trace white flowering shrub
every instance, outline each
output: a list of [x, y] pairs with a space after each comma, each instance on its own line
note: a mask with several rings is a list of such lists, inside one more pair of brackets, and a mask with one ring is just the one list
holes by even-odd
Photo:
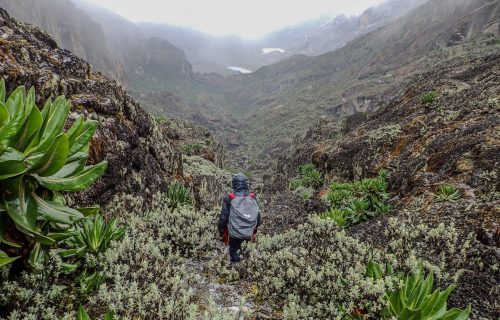
[[370, 247], [349, 236], [332, 222], [315, 217], [306, 223], [285, 233], [271, 237], [265, 236], [259, 238], [259, 243], [246, 245], [246, 258], [243, 262], [246, 276], [257, 288], [257, 297], [268, 302], [274, 307], [283, 310], [287, 318], [306, 319], [330, 319], [335, 318], [344, 319], [357, 310], [361, 310], [368, 315], [376, 315], [385, 305], [384, 296], [385, 292], [394, 288], [396, 280], [393, 276], [387, 276], [377, 280], [366, 276], [366, 266], [369, 260], [384, 264], [390, 263], [390, 259], [381, 252]]
[[[386, 251], [395, 256], [400, 265], [400, 268], [405, 271], [413, 271], [419, 260], [424, 261], [426, 269], [435, 273], [438, 278], [444, 277], [451, 278], [454, 274], [447, 274], [446, 270], [453, 270], [466, 260], [465, 251], [461, 252], [461, 248], [466, 249], [466, 243], [459, 243], [458, 233], [453, 224], [446, 226], [442, 223], [434, 227], [422, 224], [414, 224], [409, 219], [401, 218], [390, 218], [384, 232], [387, 240]], [[463, 256], [463, 259], [457, 259], [457, 255]]]
[[6, 313], [6, 319], [12, 320], [65, 319], [75, 319], [75, 313], [72, 309], [73, 305], [77, 302], [78, 295], [72, 286], [67, 286], [66, 276], [63, 272], [63, 262], [55, 250], [49, 251], [49, 258], [46, 264], [35, 269], [23, 271], [15, 280], [9, 279], [9, 273], [7, 268], [0, 271], [0, 318], [2, 315], [2, 308]]
[[115, 217], [118, 221], [127, 226], [127, 230], [132, 226], [152, 235], [158, 240], [158, 244], [162, 250], [170, 250], [184, 257], [199, 257], [212, 250], [216, 243], [215, 239], [216, 231], [216, 219], [219, 213], [213, 212], [198, 211], [191, 207], [180, 207], [174, 210], [170, 209], [168, 197], [159, 193], [153, 196], [151, 205], [148, 208], [142, 198], [128, 196], [115, 199], [107, 213]]
[[174, 211], [169, 208], [168, 198], [161, 195], [154, 195], [152, 209], [146, 211], [144, 202], [139, 198], [128, 197], [115, 200], [117, 204], [115, 210], [108, 210], [121, 222], [127, 225], [127, 231], [123, 239], [112, 246], [98, 261], [98, 268], [102, 270], [107, 280], [89, 300], [89, 310], [94, 314], [104, 314], [108, 308], [115, 312], [117, 316], [132, 319], [188, 319], [195, 318], [197, 314], [196, 298], [191, 289], [198, 279], [187, 269], [187, 257], [200, 257], [213, 250], [215, 243], [215, 214], [196, 211], [189, 207], [179, 207]]

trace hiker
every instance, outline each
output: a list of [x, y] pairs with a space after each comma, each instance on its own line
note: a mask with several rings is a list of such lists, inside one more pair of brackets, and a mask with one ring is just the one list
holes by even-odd
[[257, 231], [257, 227], [261, 224], [261, 219], [257, 202], [254, 194], [249, 192], [249, 187], [247, 178], [240, 173], [233, 176], [232, 183], [233, 192], [224, 198], [221, 211], [218, 227], [219, 233], [221, 237], [229, 247], [229, 254], [231, 263], [239, 262], [241, 259], [238, 252], [243, 242], [253, 240]]

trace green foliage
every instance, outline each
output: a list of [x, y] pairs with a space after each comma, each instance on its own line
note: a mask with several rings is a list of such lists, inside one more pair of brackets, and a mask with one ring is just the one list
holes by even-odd
[[[417, 270], [401, 278], [402, 282], [402, 286], [398, 289], [391, 292], [387, 292], [385, 298], [389, 304], [381, 313], [382, 319], [397, 319], [404, 320], [408, 319], [429, 320], [433, 319], [440, 320], [448, 319], [452, 320], [467, 319], [471, 311], [470, 305], [464, 310], [460, 310], [455, 308], [447, 311], [447, 300], [449, 295], [454, 289], [456, 285], [451, 285], [443, 291], [438, 288], [433, 291], [434, 283], [434, 276], [431, 272], [425, 277], [424, 269], [421, 263]], [[379, 264], [371, 262], [367, 267], [367, 275], [377, 279], [383, 279], [383, 274]]]
[[168, 201], [170, 210], [177, 210], [180, 206], [190, 204], [192, 203], [190, 196], [190, 189], [185, 187], [181, 184], [176, 182], [169, 187], [166, 194]]
[[106, 277], [104, 273], [100, 271], [95, 271], [89, 275], [87, 269], [86, 269], [76, 278], [76, 282], [80, 285], [80, 291], [88, 295], [95, 291], [104, 283], [105, 283]]
[[105, 252], [109, 247], [112, 241], [121, 239], [124, 235], [125, 229], [123, 226], [118, 227], [115, 218], [106, 223], [101, 215], [97, 215], [90, 218], [85, 218], [82, 223], [82, 226], [77, 226], [78, 232], [74, 239], [78, 247], [83, 249], [79, 251], [85, 251], [96, 254]]
[[71, 227], [85, 216], [79, 211], [67, 206], [60, 192], [71, 192], [83, 190], [89, 186], [103, 174], [107, 166], [106, 161], [90, 166], [85, 166], [88, 157], [89, 143], [97, 127], [97, 122], [92, 120], [84, 121], [80, 116], [66, 132], [63, 131], [70, 109], [70, 103], [63, 97], [58, 97], [53, 103], [49, 98], [41, 112], [35, 104], [35, 93], [33, 88], [28, 91], [21, 85], [6, 98], [5, 82], [1, 79], [0, 84], [0, 196], [1, 200], [0, 205], [0, 242], [11, 247], [21, 255], [30, 251], [28, 262], [32, 267], [46, 261], [46, 248], [72, 236]]
[[333, 220], [338, 226], [343, 227], [347, 226], [349, 222], [349, 220], [350, 212], [346, 210], [331, 208], [333, 209], [331, 209], [319, 215], [321, 219], [326, 219]]
[[452, 185], [444, 184], [439, 186], [436, 190], [437, 194], [436, 199], [436, 201], [440, 202], [451, 201], [455, 201], [460, 199], [461, 198], [461, 194], [459, 190], [455, 187]]
[[[108, 215], [115, 217], [118, 224], [127, 225], [127, 229], [120, 241], [112, 241], [108, 250], [98, 254], [86, 253], [82, 268], [84, 269], [76, 279], [81, 288], [74, 285], [71, 277], [64, 273], [63, 263], [59, 250], [51, 250], [48, 264], [33, 271], [23, 273], [14, 280], [8, 279], [8, 271], [0, 272], [0, 308], [9, 307], [8, 319], [76, 319], [79, 305], [85, 306], [87, 315], [91, 315], [93, 319], [104, 319], [107, 305], [113, 311], [116, 319], [199, 319], [199, 307], [195, 304], [197, 297], [191, 288], [195, 287], [200, 280], [193, 271], [193, 260], [204, 257], [215, 249], [216, 241], [213, 236], [216, 232], [215, 219], [218, 213], [197, 211], [190, 207], [182, 207], [174, 211], [169, 209], [168, 202], [164, 194], [155, 194], [147, 204], [144, 199], [127, 196], [117, 197], [109, 206]], [[208, 320], [214, 311], [205, 309]], [[102, 247], [94, 244], [94, 248]]]
[[320, 218], [334, 220], [339, 226], [343, 227], [353, 225], [367, 220], [385, 213], [390, 209], [386, 202], [389, 197], [387, 192], [388, 184], [386, 180], [386, 171], [381, 171], [377, 177], [365, 179], [347, 183], [335, 182], [330, 185], [329, 191], [325, 196], [326, 202], [330, 205], [331, 209], [327, 212], [320, 214]]
[[189, 156], [198, 154], [202, 149], [202, 145], [198, 143], [194, 143], [196, 144], [185, 144], [180, 146], [180, 149], [181, 153], [182, 153]]
[[323, 178], [322, 173], [318, 171], [312, 162], [299, 167], [299, 176], [291, 180], [289, 186], [292, 191], [296, 189], [301, 186], [305, 188], [316, 188], [320, 186], [323, 182]]
[[[80, 305], [78, 310], [77, 317], [76, 319], [79, 320], [92, 320], [92, 319], [87, 312], [84, 307]], [[103, 320], [112, 320], [116, 319], [113, 312], [112, 311], [108, 311], [104, 317]]]
[[437, 92], [433, 91], [431, 91], [421, 96], [420, 100], [421, 104], [426, 105], [424, 104], [429, 104], [433, 102], [437, 96]]

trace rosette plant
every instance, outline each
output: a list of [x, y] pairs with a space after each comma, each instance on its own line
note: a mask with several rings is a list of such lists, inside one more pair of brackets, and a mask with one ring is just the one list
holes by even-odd
[[82, 190], [88, 187], [104, 173], [107, 167], [106, 161], [86, 167], [90, 141], [97, 127], [97, 121], [78, 118], [65, 133], [64, 129], [70, 110], [70, 103], [62, 96], [53, 101], [49, 99], [41, 110], [35, 105], [35, 92], [33, 88], [27, 92], [24, 86], [19, 86], [7, 98], [5, 84], [1, 79], [0, 84], [0, 268], [20, 257], [28, 257], [28, 263], [33, 267], [45, 261], [45, 252], [47, 248], [74, 235], [73, 225], [84, 217], [84, 213], [91, 211], [86, 208], [71, 208], [66, 205], [62, 192], [73, 192]]

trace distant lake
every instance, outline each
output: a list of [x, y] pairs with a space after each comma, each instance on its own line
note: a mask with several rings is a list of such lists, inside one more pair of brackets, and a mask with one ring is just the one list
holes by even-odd
[[231, 70], [241, 72], [239, 73], [247, 74], [252, 72], [253, 71], [244, 68], [231, 66], [226, 67]]
[[285, 53], [286, 51], [284, 49], [278, 48], [263, 48], [262, 50], [262, 54], [267, 54], [277, 52], [281, 53]]

